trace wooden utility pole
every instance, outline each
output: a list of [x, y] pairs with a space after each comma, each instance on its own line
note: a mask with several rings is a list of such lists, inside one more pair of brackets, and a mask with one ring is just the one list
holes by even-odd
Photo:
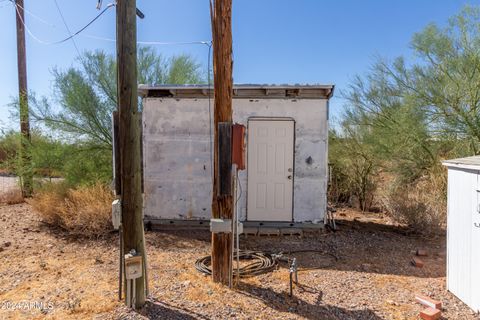
[[[229, 195], [219, 195], [218, 184], [219, 186], [219, 160], [218, 147], [219, 143], [218, 122], [232, 122], [232, 100], [233, 90], [232, 67], [232, 39], [231, 24], [232, 0], [211, 0], [210, 5], [212, 24], [213, 50], [214, 90], [214, 173], [212, 208], [212, 214], [213, 218], [233, 219], [233, 196]], [[230, 279], [232, 247], [232, 234], [221, 233], [219, 234], [212, 233], [212, 277], [214, 282], [220, 282], [227, 285]]]
[[19, 94], [19, 108], [20, 122], [21, 138], [20, 161], [20, 174], [22, 186], [22, 193], [24, 197], [30, 197], [32, 193], [33, 175], [31, 165], [31, 158], [29, 148], [31, 139], [30, 134], [28, 101], [27, 80], [26, 55], [24, 16], [24, 0], [16, 0], [15, 3], [17, 42], [17, 58], [18, 72]]
[[[121, 194], [122, 219], [124, 247], [126, 253], [133, 249], [139, 254], [145, 256], [144, 231], [142, 212], [141, 169], [141, 148], [137, 87], [137, 60], [136, 37], [136, 0], [118, 0], [116, 5], [117, 27], [117, 86], [119, 121], [119, 134]], [[145, 304], [145, 271], [142, 277], [135, 280], [135, 307], [139, 308]]]

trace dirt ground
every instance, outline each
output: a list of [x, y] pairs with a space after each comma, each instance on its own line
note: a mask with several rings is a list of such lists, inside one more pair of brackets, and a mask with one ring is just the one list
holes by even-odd
[[[306, 235], [301, 238], [297, 236], [275, 237], [249, 237], [241, 239], [241, 248], [279, 252], [312, 249], [321, 253], [295, 253], [300, 265], [299, 286], [295, 288], [293, 297], [288, 296], [288, 268], [283, 264], [274, 272], [242, 280], [239, 286], [232, 290], [212, 283], [209, 278], [197, 272], [194, 267], [195, 259], [209, 254], [209, 231], [180, 231], [150, 232], [146, 234], [150, 274], [150, 297], [144, 309], [138, 313], [128, 310], [117, 300], [118, 250], [118, 235], [112, 234], [104, 239], [90, 240], [72, 237], [61, 231], [45, 226], [28, 204], [0, 206], [0, 319], [252, 319], [417, 319], [422, 307], [414, 302], [415, 293], [423, 293], [442, 301], [444, 319], [479, 319], [472, 311], [445, 289], [445, 236], [439, 236], [428, 239], [416, 236], [378, 216], [363, 216], [351, 210], [338, 211], [340, 231]], [[426, 249], [425, 267], [421, 269], [410, 266], [413, 251], [418, 248]]]

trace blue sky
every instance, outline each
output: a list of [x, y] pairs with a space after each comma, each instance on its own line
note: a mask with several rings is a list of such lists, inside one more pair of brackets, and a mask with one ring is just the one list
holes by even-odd
[[[395, 1], [375, 0], [338, 0], [332, 1], [310, 0], [233, 0], [234, 82], [240, 83], [281, 84], [309, 83], [336, 84], [336, 94], [331, 103], [331, 113], [335, 119], [341, 115], [343, 106], [339, 93], [355, 75], [367, 72], [376, 56], [392, 59], [400, 54], [413, 59], [409, 47], [410, 37], [431, 22], [443, 25], [466, 4], [479, 5], [480, 1], [442, 0], [399, 0]], [[208, 0], [137, 0], [137, 5], [146, 15], [145, 20], [138, 20], [138, 41], [182, 42], [186, 41], [211, 40], [211, 35]], [[15, 19], [14, 6], [7, 0], [0, 0], [0, 128], [17, 127], [16, 123], [9, 120], [8, 103], [18, 94], [17, 79]], [[51, 70], [56, 67], [62, 69], [77, 64], [75, 60], [77, 53], [71, 41], [58, 45], [43, 45], [27, 34], [27, 62], [29, 90], [51, 98], [52, 80]], [[25, 0], [27, 26], [36, 37], [48, 43], [67, 37], [67, 33], [53, 0]], [[87, 37], [94, 36], [115, 39], [115, 9], [111, 8], [81, 35], [75, 38], [80, 51], [99, 49], [114, 53], [115, 43]], [[97, 15], [96, 0], [57, 0], [71, 30], [76, 31]], [[208, 50], [204, 45], [163, 45], [154, 47], [165, 56], [182, 53], [189, 53], [206, 66]], [[108, 0], [103, 3], [104, 8]]]

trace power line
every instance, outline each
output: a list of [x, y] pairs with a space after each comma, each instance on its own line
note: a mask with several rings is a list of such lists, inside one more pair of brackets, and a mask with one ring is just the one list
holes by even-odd
[[[115, 6], [115, 3], [111, 3], [103, 10], [89, 22], [83, 27], [73, 34], [69, 28], [65, 18], [59, 6], [58, 2], [54, 0], [56, 7], [69, 34], [69, 36], [61, 40], [52, 42], [45, 41], [41, 39], [31, 32], [31, 31], [26, 25], [25, 21], [21, 20], [27, 32], [33, 39], [42, 44], [47, 45], [51, 45], [60, 44], [74, 38], [75, 36], [80, 35], [84, 37], [103, 41], [112, 42], [116, 42], [116, 40], [111, 38], [103, 37], [87, 34], [80, 34], [85, 30], [111, 7]], [[199, 44], [204, 45], [211, 46], [211, 40], [207, 41], [196, 41], [174, 42], [150, 41], [137, 41], [138, 44], [149, 45], [194, 45]], [[0, 0], [0, 2], [10, 2], [15, 6], [17, 11], [19, 7], [41, 22], [50, 26], [55, 27], [55, 25], [50, 23], [38, 16], [20, 6], [16, 4], [14, 0]], [[79, 51], [75, 41], [73, 41], [76, 48], [77, 52]]]
[[[30, 11], [20, 5], [16, 3], [15, 4], [19, 7], [25, 12], [37, 20], [45, 24], [54, 28], [55, 28], [55, 25], [50, 23], [44, 19]], [[14, 0], [4, 0], [1, 2], [8, 2], [13, 3]]]
[[[60, 44], [74, 38], [75, 36], [80, 35], [84, 37], [103, 41], [112, 42], [116, 42], [116, 40], [111, 38], [103, 37], [87, 34], [81, 34], [82, 30], [83, 31], [94, 22], [107, 10], [111, 7], [116, 5], [113, 3], [111, 3], [86, 25], [76, 32], [72, 34], [60, 9], [57, 1], [54, 0], [57, 8], [61, 16], [63, 22], [69, 34], [69, 36], [64, 39], [58, 41], [52, 42], [48, 42], [41, 39], [34, 35], [29, 28], [28, 28], [23, 20], [21, 21], [30, 36], [38, 42], [42, 44], [49, 45]], [[137, 41], [138, 44], [151, 45], [189, 45], [200, 44], [210, 46], [212, 41], [197, 41], [175, 42], [148, 41], [147, 41]], [[38, 19], [42, 22], [51, 26], [55, 25], [51, 24], [37, 16], [31, 13], [32, 16]], [[13, 3], [16, 7], [17, 5], [13, 0], [4, 0]]]
[[211, 172], [212, 186], [214, 182], [214, 174], [213, 143], [213, 138], [212, 125], [213, 127], [212, 121], [213, 123], [211, 104], [211, 72], [210, 74], [211, 65], [210, 67], [211, 61], [211, 56], [212, 42], [209, 43], [208, 50], [207, 72], [208, 86], [208, 100], [209, 122], [209, 143], [210, 153], [209, 151], [210, 159], [210, 166]]
[[[67, 37], [61, 40], [52, 42], [48, 42], [41, 39], [35, 36], [28, 27], [23, 19], [20, 19], [22, 24], [24, 25], [25, 29], [30, 36], [38, 42], [42, 44], [49, 45], [61, 44], [73, 38], [78, 35], [92, 24], [99, 18], [109, 9], [114, 6], [115, 6], [115, 3], [111, 3], [107, 5], [105, 9], [104, 9], [96, 16], [83, 27], [74, 33]], [[11, 2], [15, 5], [17, 12], [17, 14], [19, 10], [17, 4], [13, 1], [15, 0], [8, 0]]]
[[[57, 0], [54, 0], [55, 5], [60, 15], [64, 25], [69, 35], [72, 36], [72, 34], [65, 19], [58, 3]], [[71, 39], [74, 46], [76, 50], [79, 57], [80, 59], [81, 57], [80, 51], [78, 48], [74, 38], [72, 37]]]
[[[150, 41], [137, 41], [137, 44], [152, 45], [189, 45], [200, 44], [210, 46], [212, 41], [208, 40], [210, 41], [196, 41], [176, 42], [172, 42]], [[110, 42], [116, 42], [116, 40], [111, 38], [103, 37], [87, 34], [82, 34], [83, 37]]]

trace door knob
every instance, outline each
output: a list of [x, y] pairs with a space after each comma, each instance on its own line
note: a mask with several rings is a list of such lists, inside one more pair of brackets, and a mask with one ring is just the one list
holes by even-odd
[[288, 175], [287, 177], [290, 181], [292, 179], [292, 175]]

